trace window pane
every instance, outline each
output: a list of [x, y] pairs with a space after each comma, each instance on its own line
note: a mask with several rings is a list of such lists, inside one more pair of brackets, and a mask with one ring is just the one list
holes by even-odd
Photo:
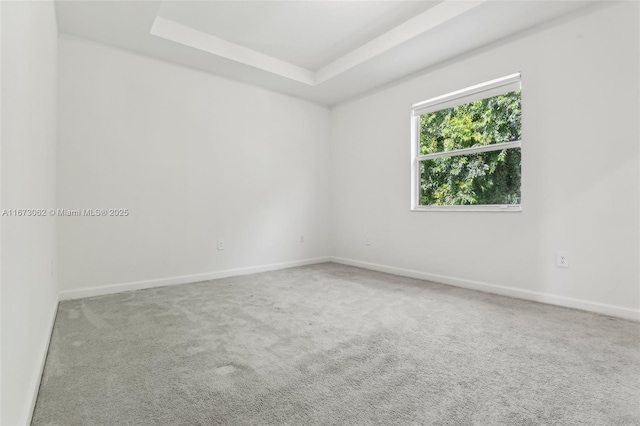
[[521, 148], [511, 148], [507, 149], [450, 157], [442, 157], [420, 162], [420, 205], [465, 205], [520, 204], [521, 166]]
[[440, 152], [487, 145], [518, 140], [521, 140], [521, 97], [520, 90], [460, 105], [450, 108], [426, 114], [420, 115], [420, 134], [419, 155], [425, 155]]

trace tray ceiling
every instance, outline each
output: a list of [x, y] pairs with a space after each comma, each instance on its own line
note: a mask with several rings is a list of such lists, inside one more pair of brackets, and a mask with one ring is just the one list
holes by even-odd
[[333, 105], [458, 55], [583, 7], [592, 1], [464, 1], [454, 0], [432, 1], [303, 1], [79, 1], [57, 0], [56, 5], [59, 30], [74, 35], [285, 93], [326, 105]]

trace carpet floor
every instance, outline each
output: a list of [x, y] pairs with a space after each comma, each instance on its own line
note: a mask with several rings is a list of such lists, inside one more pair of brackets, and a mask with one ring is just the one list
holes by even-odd
[[266, 273], [61, 302], [60, 304], [32, 424], [37, 425], [370, 425], [640, 425], [640, 323], [328, 263]]

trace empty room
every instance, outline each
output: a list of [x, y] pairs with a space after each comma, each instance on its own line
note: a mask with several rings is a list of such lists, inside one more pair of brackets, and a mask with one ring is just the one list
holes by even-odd
[[640, 3], [636, 1], [452, 0], [144, 1], [0, 0], [0, 422], [1, 426], [377, 425], [640, 425]]

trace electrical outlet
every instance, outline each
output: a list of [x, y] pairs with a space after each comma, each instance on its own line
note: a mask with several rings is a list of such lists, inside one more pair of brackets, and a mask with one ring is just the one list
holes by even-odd
[[568, 268], [569, 266], [569, 258], [568, 253], [564, 252], [558, 252], [557, 255], [557, 267]]
[[365, 236], [365, 245], [372, 245], [372, 241], [370, 236], [366, 235], [368, 236]]
[[305, 239], [304, 241], [304, 236], [302, 236], [304, 235], [300, 236], [300, 243], [304, 243]]
[[218, 240], [217, 238], [217, 249], [220, 250], [224, 250], [225, 248], [224, 240], [219, 238]]

